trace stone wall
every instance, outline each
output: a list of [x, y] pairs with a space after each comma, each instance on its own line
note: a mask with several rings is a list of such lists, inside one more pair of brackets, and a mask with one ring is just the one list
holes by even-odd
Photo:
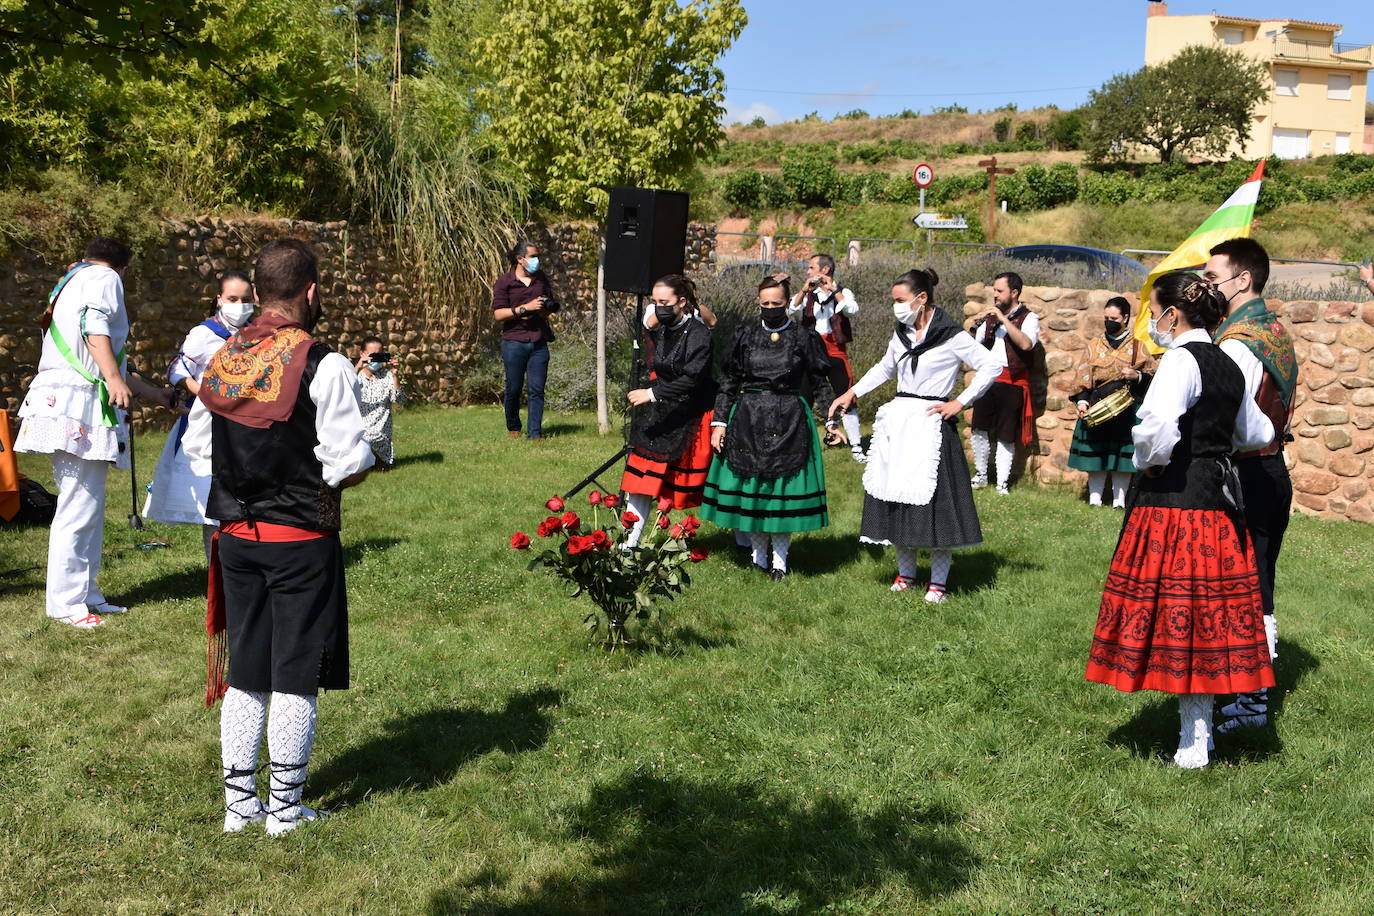
[[[1293, 426], [1294, 441], [1285, 452], [1295, 488], [1294, 511], [1374, 523], [1374, 332], [1374, 303], [1292, 301], [1284, 303], [1270, 300], [1270, 305], [1280, 314], [1297, 340], [1300, 374]], [[1040, 318], [1045, 370], [1039, 385], [1036, 425], [1038, 440], [1026, 464], [1026, 473], [1043, 482], [1066, 481], [1080, 486], [1087, 476], [1066, 466], [1077, 412], [1069, 397], [1078, 390], [1075, 374], [1088, 337], [1101, 333], [1101, 308], [1116, 293], [1027, 286], [1022, 299]], [[991, 287], [975, 283], [965, 290], [964, 314], [968, 319], [992, 306]], [[1137, 297], [1128, 295], [1134, 309]]]
[[[424, 316], [422, 290], [389, 241], [368, 229], [341, 222], [317, 223], [281, 220], [229, 220], [209, 218], [167, 223], [166, 241], [132, 262], [125, 278], [125, 296], [133, 326], [129, 359], [143, 374], [154, 378], [164, 371], [188, 330], [204, 318], [217, 292], [217, 278], [225, 269], [248, 269], [253, 252], [267, 239], [289, 235], [310, 242], [320, 254], [325, 315], [317, 331], [318, 337], [352, 354], [359, 339], [371, 333], [381, 337], [402, 362], [410, 392], [424, 400], [454, 404], [462, 399], [461, 375], [476, 357], [480, 342], [495, 329], [485, 325], [477, 335], [434, 324]], [[47, 294], [66, 268], [22, 252], [0, 261], [0, 406], [16, 411], [35, 370], [41, 348], [37, 319], [45, 306]], [[526, 227], [540, 247], [555, 292], [568, 311], [576, 312], [594, 309], [599, 228], [589, 223]], [[689, 229], [686, 253], [688, 272], [715, 271], [715, 228], [695, 224]]]

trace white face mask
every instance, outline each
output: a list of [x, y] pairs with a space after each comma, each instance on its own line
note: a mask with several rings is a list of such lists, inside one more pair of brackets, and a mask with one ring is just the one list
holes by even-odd
[[913, 301], [896, 301], [893, 305], [893, 311], [897, 321], [908, 326], [913, 325], [919, 312], [919, 306]]
[[1150, 338], [1156, 345], [1166, 349], [1172, 347], [1174, 335], [1172, 331], [1168, 332], [1162, 332], [1158, 330], [1158, 319], [1152, 316], [1148, 322], [1148, 333]]
[[250, 302], [222, 302], [219, 307], [220, 314], [229, 328], [236, 329], [241, 328], [251, 316], [254, 310], [254, 303]]

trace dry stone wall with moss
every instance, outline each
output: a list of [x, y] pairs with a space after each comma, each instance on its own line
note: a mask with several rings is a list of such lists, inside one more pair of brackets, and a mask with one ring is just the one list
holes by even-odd
[[[166, 241], [141, 254], [126, 273], [125, 296], [133, 326], [129, 359], [144, 375], [159, 376], [173, 357], [188, 330], [205, 318], [217, 291], [217, 278], [225, 269], [248, 269], [254, 252], [268, 239], [286, 236], [308, 240], [320, 254], [325, 315], [316, 334], [335, 347], [352, 354], [359, 339], [372, 333], [382, 338], [402, 362], [409, 389], [423, 400], [455, 404], [463, 399], [462, 377], [477, 356], [483, 338], [495, 332], [488, 321], [479, 334], [458, 334], [453, 327], [430, 321], [424, 313], [422, 288], [386, 236], [342, 222], [317, 223], [282, 220], [231, 220], [208, 218], [166, 223]], [[0, 261], [0, 405], [15, 413], [35, 370], [41, 348], [37, 319], [65, 266], [20, 251]], [[525, 227], [544, 252], [544, 266], [562, 303], [574, 312], [594, 309], [600, 228], [590, 223]], [[715, 270], [715, 228], [695, 224], [689, 229], [686, 256], [688, 272], [699, 273]], [[73, 244], [73, 256], [79, 254], [80, 241]]]

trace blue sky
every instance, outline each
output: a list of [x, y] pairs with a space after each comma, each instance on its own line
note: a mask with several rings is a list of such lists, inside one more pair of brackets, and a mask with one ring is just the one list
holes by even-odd
[[[933, 3], [916, 0], [743, 0], [751, 22], [721, 62], [728, 82], [726, 124], [762, 116], [771, 123], [818, 111], [825, 119], [857, 107], [879, 116], [908, 108], [924, 112], [956, 102], [974, 111], [1014, 103], [1023, 110], [1050, 103], [1069, 109], [1085, 102], [1088, 93], [1116, 73], [1138, 69], [1143, 62], [1147, 0], [1073, 0], [1035, 3], [1009, 0]], [[1169, 14], [1221, 13], [1261, 18], [1292, 17], [1344, 24], [1341, 42], [1374, 43], [1374, 3], [1369, 0], [1173, 0]]]

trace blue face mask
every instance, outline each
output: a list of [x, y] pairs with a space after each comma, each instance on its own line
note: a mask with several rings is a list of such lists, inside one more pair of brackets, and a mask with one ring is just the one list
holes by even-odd
[[527, 258], [525, 268], [528, 273], [534, 273], [538, 271], [540, 262], [538, 256], [532, 256]]
[[387, 367], [385, 363], [373, 361], [369, 361], [368, 366], [369, 370], [374, 373], [378, 373]]

